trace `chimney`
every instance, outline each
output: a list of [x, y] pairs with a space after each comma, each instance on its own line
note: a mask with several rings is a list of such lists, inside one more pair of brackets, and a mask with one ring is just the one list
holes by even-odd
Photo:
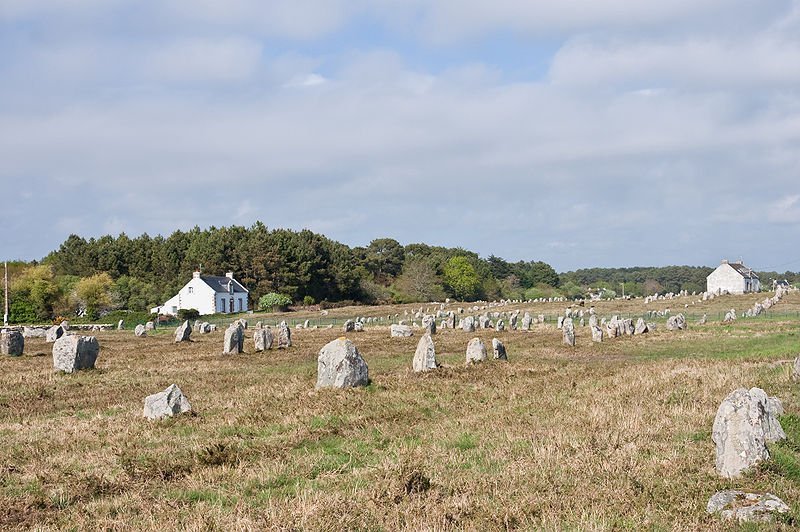
[[730, 262], [726, 259], [723, 259], [721, 262], [721, 264], [727, 264]]
[[225, 275], [227, 278], [232, 279], [233, 279], [233, 272], [227, 272]]
[[193, 272], [193, 278], [200, 278], [201, 272], [198, 270]]

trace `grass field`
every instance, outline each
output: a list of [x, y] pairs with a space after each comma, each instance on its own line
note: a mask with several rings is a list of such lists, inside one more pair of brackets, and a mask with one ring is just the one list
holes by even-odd
[[[770, 491], [791, 505], [793, 512], [768, 529], [800, 527], [800, 403], [791, 376], [791, 361], [800, 351], [800, 319], [789, 316], [800, 309], [800, 295], [791, 294], [767, 318], [694, 326], [683, 332], [665, 331], [591, 344], [589, 329], [577, 327], [578, 347], [561, 346], [561, 334], [552, 323], [526, 331], [442, 331], [434, 337], [441, 370], [414, 375], [409, 368], [418, 337], [390, 339], [386, 325], [350, 335], [369, 365], [371, 386], [348, 391], [315, 391], [316, 355], [322, 345], [342, 334], [337, 329], [293, 330], [293, 348], [254, 354], [249, 330], [244, 355], [221, 356], [222, 332], [193, 336], [193, 343], [175, 345], [171, 329], [138, 339], [130, 331], [98, 333], [101, 349], [96, 370], [67, 375], [52, 373], [51, 345], [40, 339], [26, 339], [26, 356], [0, 360], [0, 529], [160, 529], [225, 530], [270, 529], [415, 529], [728, 530], [732, 527], [705, 513], [706, 500], [716, 491], [728, 488]], [[715, 475], [711, 427], [719, 402], [735, 388], [758, 386], [783, 400], [787, 415], [781, 418], [789, 440], [771, 448], [774, 459], [738, 481], [724, 481]], [[175, 382], [189, 398], [196, 414], [159, 422], [142, 419], [143, 398], [162, 389]], [[472, 336], [505, 341], [510, 361], [464, 367], [465, 346]], [[643, 305], [642, 301], [597, 303], [599, 314], [640, 314], [646, 310], [684, 311], [686, 299]], [[691, 307], [694, 314], [732, 308], [742, 311], [763, 296], [727, 297]], [[329, 316], [384, 316], [409, 310], [412, 306], [335, 310]], [[564, 304], [517, 305], [534, 313], [562, 313]]]

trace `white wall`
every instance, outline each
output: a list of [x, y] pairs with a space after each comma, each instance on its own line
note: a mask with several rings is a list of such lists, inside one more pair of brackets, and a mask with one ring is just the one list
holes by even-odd
[[721, 264], [717, 269], [708, 276], [707, 281], [707, 292], [718, 293], [726, 291], [732, 294], [741, 294], [745, 292], [745, 280], [743, 276], [728, 264]]
[[234, 312], [244, 312], [248, 310], [248, 293], [237, 293], [231, 294], [217, 293], [207, 284], [198, 277], [194, 277], [172, 298], [159, 308], [151, 310], [165, 314], [176, 314], [179, 309], [196, 309], [202, 315], [208, 315], [218, 313], [230, 313], [230, 298], [234, 300]]

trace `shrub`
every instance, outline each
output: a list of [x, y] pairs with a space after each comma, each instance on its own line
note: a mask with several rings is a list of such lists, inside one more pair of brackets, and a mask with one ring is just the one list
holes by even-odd
[[177, 318], [181, 321], [186, 321], [188, 320], [193, 321], [200, 317], [199, 310], [191, 308], [189, 309], [182, 309], [178, 310]]
[[307, 295], [303, 298], [303, 302], [304, 306], [310, 306], [315, 304], [315, 300], [312, 296], [308, 295]]
[[37, 320], [37, 314], [32, 304], [25, 301], [15, 301], [11, 303], [9, 310], [9, 323], [17, 324], [18, 323], [35, 323]]
[[264, 311], [285, 311], [292, 303], [291, 297], [285, 295], [272, 292], [264, 295], [259, 299], [258, 306], [259, 310]]

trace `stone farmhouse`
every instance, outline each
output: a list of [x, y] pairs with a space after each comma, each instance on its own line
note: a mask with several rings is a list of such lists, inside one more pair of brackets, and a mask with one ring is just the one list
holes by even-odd
[[736, 262], [730, 262], [727, 260], [722, 260], [721, 264], [707, 277], [707, 292], [711, 293], [720, 294], [727, 292], [733, 294], [740, 294], [760, 291], [761, 287], [760, 281], [757, 275], [740, 261]]
[[249, 307], [249, 291], [233, 277], [233, 272], [226, 273], [225, 277], [202, 275], [200, 271], [195, 271], [192, 278], [177, 294], [162, 305], [151, 309], [151, 312], [166, 315], [176, 315], [180, 309], [195, 309], [202, 315], [243, 312], [247, 311]]

